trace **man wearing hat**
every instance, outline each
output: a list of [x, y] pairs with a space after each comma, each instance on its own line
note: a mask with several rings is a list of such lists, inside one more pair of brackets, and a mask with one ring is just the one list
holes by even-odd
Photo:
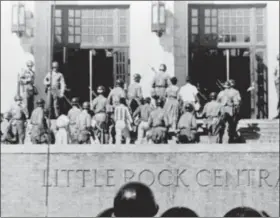
[[79, 99], [75, 97], [71, 99], [71, 103], [72, 107], [68, 112], [69, 124], [69, 128], [70, 138], [71, 144], [78, 144], [78, 135], [77, 120], [78, 116], [81, 112], [81, 110], [79, 106]]
[[78, 115], [77, 120], [78, 138], [78, 143], [81, 144], [90, 144], [91, 140], [90, 142], [92, 132], [91, 123], [91, 116], [89, 113], [90, 107], [90, 103], [88, 102], [84, 102], [82, 108], [83, 108], [82, 112]]
[[[107, 140], [108, 135], [106, 121], [107, 116], [106, 113], [106, 108], [107, 100], [104, 96], [105, 88], [104, 86], [100, 86], [97, 88], [97, 92], [98, 96], [93, 100], [92, 105], [92, 109], [94, 113], [94, 118], [96, 122], [97, 132], [98, 137], [100, 142], [103, 144], [107, 143], [108, 139]], [[106, 138], [105, 136], [106, 134]]]
[[13, 105], [10, 112], [11, 112], [12, 116], [12, 125], [14, 126], [16, 133], [17, 131], [19, 142], [20, 144], [24, 144], [25, 137], [26, 131], [26, 124], [28, 112], [27, 112], [26, 108], [23, 107], [22, 103], [23, 99], [21, 96], [17, 95], [14, 99], [15, 101], [15, 105]]
[[188, 102], [184, 105], [185, 110], [184, 114], [180, 117], [178, 124], [178, 139], [179, 143], [183, 144], [190, 143], [194, 143], [196, 140], [197, 131], [197, 127], [196, 118], [193, 112], [194, 108], [192, 104]]
[[136, 182], [129, 182], [120, 188], [115, 197], [114, 200], [113, 216], [116, 217], [152, 217], [156, 216], [159, 208], [155, 200], [154, 194], [150, 188], [146, 185], [142, 183]]
[[219, 93], [217, 100], [222, 104], [224, 112], [224, 117], [227, 124], [226, 126], [228, 135], [228, 143], [232, 143], [237, 135], [236, 130], [238, 119], [240, 105], [241, 99], [240, 93], [235, 89], [233, 88], [235, 84], [235, 80], [230, 80], [226, 82], [225, 81], [224, 87], [225, 89]]
[[206, 118], [206, 125], [208, 132], [209, 139], [209, 143], [222, 143], [222, 138], [224, 131], [224, 113], [222, 104], [217, 101], [217, 95], [215, 92], [211, 92], [209, 96], [210, 100], [204, 107], [204, 109], [202, 113], [202, 117]]
[[37, 108], [35, 108], [31, 115], [30, 122], [31, 126], [32, 124], [31, 131], [31, 142], [34, 144], [45, 144], [50, 143], [49, 136], [49, 129], [47, 124], [47, 120], [44, 109], [45, 103], [46, 102], [42, 99], [38, 99], [36, 103], [37, 103]]
[[165, 64], [161, 64], [159, 68], [159, 71], [156, 71], [153, 67], [152, 69], [155, 73], [155, 75], [152, 82], [152, 86], [153, 90], [152, 95], [154, 98], [159, 98], [163, 100], [164, 102], [165, 98], [165, 95], [166, 89], [170, 84], [170, 78], [166, 71], [167, 71], [167, 68]]
[[151, 112], [150, 115], [148, 122], [148, 126], [150, 129], [148, 133], [147, 134], [147, 138], [150, 142], [151, 139], [153, 143], [158, 144], [164, 143], [165, 145], [167, 142], [167, 136], [169, 125], [168, 117], [167, 116], [164, 109], [163, 110], [164, 103], [162, 99], [161, 98], [156, 100], [156, 109]]
[[48, 73], [47, 74], [44, 80], [44, 84], [46, 87], [46, 91], [48, 96], [47, 107], [48, 108], [50, 108], [50, 104], [51, 106], [53, 101], [55, 116], [56, 119], [60, 114], [60, 104], [61, 100], [64, 96], [65, 88], [66, 87], [64, 77], [62, 73], [58, 72], [59, 65], [58, 62], [53, 62], [52, 65], [52, 71]]
[[129, 84], [128, 91], [128, 104], [132, 112], [132, 113], [141, 105], [140, 101], [143, 97], [142, 90], [142, 88], [140, 84], [141, 78], [140, 74], [135, 74], [134, 76], [134, 80], [135, 82], [130, 85]]
[[21, 85], [23, 98], [24, 104], [26, 107], [28, 111], [28, 117], [29, 119], [34, 108], [34, 95], [38, 95], [37, 90], [34, 85], [35, 78], [35, 74], [33, 70], [33, 66], [34, 66], [33, 62], [30, 59], [26, 64], [27, 68], [24, 70], [20, 76], [20, 83]]

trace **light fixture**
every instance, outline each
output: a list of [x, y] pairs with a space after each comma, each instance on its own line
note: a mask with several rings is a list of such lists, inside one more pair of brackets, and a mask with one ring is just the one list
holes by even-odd
[[25, 8], [25, 4], [19, 1], [14, 3], [13, 2], [12, 9], [12, 20], [11, 29], [12, 33], [16, 33], [20, 38], [25, 32], [26, 28], [26, 19]]
[[151, 16], [152, 18], [152, 32], [155, 32], [159, 38], [160, 37], [161, 37], [165, 31], [166, 29], [166, 19], [165, 6], [165, 2], [161, 1], [153, 1], [152, 4]]

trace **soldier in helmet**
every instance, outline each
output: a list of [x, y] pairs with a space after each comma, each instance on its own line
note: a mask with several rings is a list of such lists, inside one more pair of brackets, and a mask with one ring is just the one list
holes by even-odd
[[81, 144], [90, 144], [91, 140], [92, 129], [91, 128], [91, 116], [89, 112], [90, 108], [90, 103], [88, 102], [84, 102], [82, 108], [83, 108], [82, 112], [78, 115], [77, 119], [78, 137], [78, 143]]
[[157, 99], [156, 102], [156, 109], [151, 112], [148, 122], [148, 126], [150, 129], [148, 133], [147, 134], [147, 138], [149, 142], [151, 140], [153, 143], [158, 144], [167, 143], [167, 134], [169, 126], [169, 122], [165, 112], [163, 108], [163, 100], [161, 99]]
[[14, 99], [15, 101], [15, 105], [11, 108], [12, 120], [12, 125], [13, 125], [15, 130], [18, 135], [19, 142], [17, 143], [24, 144], [26, 131], [26, 123], [28, 115], [27, 109], [23, 107], [22, 103], [23, 99], [21, 96], [17, 95]]
[[111, 90], [108, 96], [108, 97], [107, 101], [109, 105], [111, 105], [114, 109], [114, 107], [116, 104], [117, 101], [118, 103], [121, 98], [126, 98], [126, 94], [124, 88], [124, 82], [120, 79], [119, 78], [116, 82], [116, 84], [115, 88]]
[[165, 100], [165, 95], [166, 89], [170, 84], [170, 79], [168, 74], [166, 73], [167, 69], [167, 68], [165, 64], [161, 64], [159, 68], [159, 71], [155, 71], [155, 70], [153, 67], [152, 70], [156, 73], [155, 75], [152, 84], [153, 91], [153, 95], [155, 98], [159, 98], [163, 100]]
[[239, 91], [233, 88], [235, 84], [234, 80], [230, 80], [225, 83], [224, 86], [225, 89], [219, 93], [217, 100], [223, 105], [224, 110], [224, 114], [225, 120], [227, 124], [226, 126], [228, 135], [228, 142], [230, 143], [234, 142], [234, 141], [237, 136], [236, 129], [238, 121], [240, 104], [241, 102], [241, 97]]
[[206, 126], [208, 131], [209, 141], [211, 143], [222, 143], [222, 138], [224, 131], [224, 113], [222, 104], [217, 101], [217, 95], [215, 92], [211, 92], [209, 96], [210, 100], [204, 107], [204, 109], [202, 113], [202, 117], [206, 118]]
[[17, 144], [18, 142], [18, 137], [16, 133], [12, 127], [14, 127], [11, 124], [12, 114], [9, 112], [5, 112], [7, 113], [4, 113], [2, 122], [1, 123], [1, 143], [6, 144]]
[[30, 59], [26, 64], [27, 68], [24, 70], [20, 76], [20, 83], [21, 85], [23, 98], [24, 104], [27, 108], [28, 112], [28, 117], [29, 119], [34, 108], [34, 96], [39, 93], [37, 93], [37, 90], [34, 85], [35, 77], [35, 72], [33, 71], [33, 67], [34, 65], [32, 61]]
[[107, 120], [106, 108], [107, 100], [104, 96], [105, 88], [104, 86], [100, 86], [97, 88], [97, 92], [98, 96], [93, 100], [92, 107], [92, 109], [94, 113], [94, 118], [96, 122], [97, 131], [97, 135], [101, 143], [104, 144], [108, 143], [108, 135], [106, 122]]
[[77, 119], [80, 113], [81, 113], [81, 109], [79, 107], [79, 99], [75, 97], [71, 100], [72, 107], [68, 112], [69, 124], [69, 128], [70, 138], [71, 144], [78, 144], [78, 134]]
[[46, 86], [46, 90], [48, 97], [47, 106], [48, 104], [47, 108], [51, 108], [50, 105], [52, 105], [52, 101], [54, 106], [55, 118], [56, 118], [60, 115], [61, 109], [60, 111], [61, 100], [64, 96], [65, 89], [66, 87], [64, 77], [62, 73], [58, 72], [59, 65], [58, 62], [53, 62], [52, 65], [52, 71], [48, 73], [47, 74], [44, 80], [44, 85]]
[[180, 117], [178, 124], [178, 140], [180, 144], [183, 144], [192, 143], [196, 142], [197, 134], [197, 125], [195, 116], [193, 112], [194, 108], [192, 104], [193, 103], [186, 103], [185, 106], [185, 110], [184, 114]]
[[142, 89], [141, 85], [140, 84], [141, 78], [140, 74], [135, 74], [134, 76], [134, 80], [135, 82], [130, 85], [129, 84], [128, 91], [128, 104], [130, 108], [132, 113], [134, 113], [134, 112], [141, 104], [140, 100], [143, 98]]
[[45, 115], [44, 106], [45, 106], [45, 102], [43, 99], [39, 99], [36, 103], [37, 103], [37, 108], [33, 111], [31, 116], [30, 123], [32, 125], [31, 130], [31, 142], [34, 144], [46, 144], [50, 143], [50, 137], [49, 139], [50, 132], [48, 131], [50, 131], [47, 124], [47, 119]]
[[155, 217], [158, 211], [158, 206], [155, 200], [154, 195], [151, 189], [147, 186], [141, 183], [137, 182], [131, 182], [126, 184], [122, 187], [120, 189], [117, 193], [114, 199], [114, 216], [117, 217]]

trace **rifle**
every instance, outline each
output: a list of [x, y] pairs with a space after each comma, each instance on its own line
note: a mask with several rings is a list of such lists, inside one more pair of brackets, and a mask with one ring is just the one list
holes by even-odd
[[216, 82], [216, 84], [220, 90], [224, 90], [224, 88], [221, 81], [218, 79]]
[[93, 89], [92, 91], [90, 87], [87, 87], [91, 90], [91, 94], [95, 97], [97, 97], [97, 95]]

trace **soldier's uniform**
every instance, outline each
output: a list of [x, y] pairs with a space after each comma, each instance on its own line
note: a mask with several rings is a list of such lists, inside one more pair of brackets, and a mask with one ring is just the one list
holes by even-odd
[[234, 83], [232, 82], [234, 81], [227, 81], [224, 86], [225, 86], [225, 89], [219, 93], [217, 100], [223, 105], [224, 114], [225, 116], [225, 120], [227, 124], [226, 126], [229, 139], [229, 142], [233, 142], [236, 136], [237, 136], [236, 129], [238, 121], [239, 115], [240, 106], [241, 98], [239, 91], [233, 88]]
[[12, 124], [11, 125], [12, 114], [9, 112], [8, 112], [4, 114], [4, 118], [1, 123], [1, 143], [6, 144], [18, 144], [19, 140], [18, 139], [18, 134], [17, 136], [16, 131], [12, 131], [14, 130]]
[[13, 125], [17, 135], [18, 135], [18, 143], [20, 144], [24, 144], [26, 131], [27, 112], [26, 107], [25, 109], [22, 105], [22, 97], [20, 96], [16, 96], [15, 99], [16, 104], [11, 108], [12, 120], [12, 125]]
[[26, 107], [28, 111], [28, 117], [29, 119], [34, 108], [34, 96], [39, 93], [37, 93], [37, 90], [34, 85], [35, 75], [34, 71], [32, 70], [33, 64], [32, 60], [27, 62], [27, 67], [20, 76], [20, 81], [22, 92], [24, 104]]
[[124, 89], [123, 88], [124, 83], [123, 82], [122, 80], [117, 80], [116, 83], [116, 87], [110, 91], [109, 95], [108, 96], [108, 104], [112, 106], [113, 106], [113, 108], [115, 107], [116, 103], [118, 103], [121, 98], [126, 98], [126, 94]]
[[100, 142], [103, 144], [109, 143], [108, 142], [108, 131], [106, 123], [107, 119], [106, 108], [107, 100], [104, 96], [103, 93], [105, 92], [105, 88], [103, 86], [99, 86], [97, 90], [98, 96], [94, 99], [92, 103], [92, 107], [94, 114], [94, 118], [96, 122], [97, 132], [96, 132]]
[[178, 139], [179, 143], [183, 144], [190, 143], [194, 143], [196, 140], [197, 129], [197, 125], [195, 116], [193, 112], [193, 107], [191, 103], [186, 103], [185, 106], [185, 112], [180, 118], [178, 124]]
[[209, 141], [211, 143], [222, 143], [222, 138], [224, 131], [224, 113], [222, 104], [216, 101], [216, 93], [211, 93], [210, 96], [211, 101], [206, 104], [202, 113], [202, 116], [206, 118], [206, 126], [208, 131]]
[[31, 132], [31, 142], [34, 144], [46, 144], [50, 143], [49, 133], [49, 129], [47, 124], [47, 120], [45, 115], [44, 106], [45, 103], [44, 100], [40, 99], [37, 102], [38, 107], [34, 109], [34, 110], [31, 115], [30, 124], [32, 125]]
[[147, 134], [147, 138], [149, 141], [152, 140], [152, 142], [156, 144], [167, 143], [167, 136], [168, 126], [169, 122], [165, 112], [163, 108], [163, 100], [159, 99], [156, 102], [156, 104], [157, 108], [153, 111], [151, 113], [148, 121], [148, 125], [150, 129], [148, 133]]
[[164, 101], [165, 99], [166, 89], [170, 84], [170, 78], [168, 74], [166, 72], [166, 67], [165, 65], [161, 65], [158, 73], [157, 71], [156, 74], [154, 77], [152, 84], [153, 91], [152, 95], [153, 97], [162, 99]]
[[[63, 74], [57, 71], [58, 67], [58, 63], [57, 62], [53, 62], [53, 68], [52, 72], [47, 73], [47, 74], [44, 80], [44, 84], [46, 87], [47, 94], [48, 96], [47, 106], [49, 109], [51, 105], [52, 107], [52, 103], [53, 101], [53, 105], [56, 119], [60, 114], [60, 110], [61, 98], [63, 98], [65, 90], [65, 82]], [[51, 113], [51, 111], [48, 112]], [[52, 77], [52, 82], [51, 80]]]
[[133, 84], [129, 85], [128, 90], [128, 104], [132, 112], [133, 113], [141, 104], [140, 100], [143, 98], [142, 89], [141, 85], [139, 84], [141, 79], [141, 76], [139, 74], [135, 74], [134, 76], [134, 80], [135, 82]]
[[89, 113], [90, 106], [89, 102], [84, 102], [83, 105], [83, 111], [78, 115], [77, 119], [78, 137], [78, 143], [81, 144], [90, 144], [91, 140], [91, 117]]
[[71, 104], [72, 102], [72, 107], [68, 112], [69, 124], [69, 128], [70, 138], [71, 144], [78, 144], [78, 133], [77, 120], [78, 116], [81, 112], [81, 110], [82, 109], [78, 108], [79, 104], [79, 102], [78, 98], [73, 98]]
[[149, 126], [148, 127], [148, 122], [150, 115], [153, 110], [152, 106], [150, 104], [149, 98], [146, 98], [143, 105], [140, 105], [136, 110], [133, 115], [133, 117], [139, 116], [140, 122], [138, 128], [138, 132], [137, 143], [143, 143], [143, 139], [145, 136]]

